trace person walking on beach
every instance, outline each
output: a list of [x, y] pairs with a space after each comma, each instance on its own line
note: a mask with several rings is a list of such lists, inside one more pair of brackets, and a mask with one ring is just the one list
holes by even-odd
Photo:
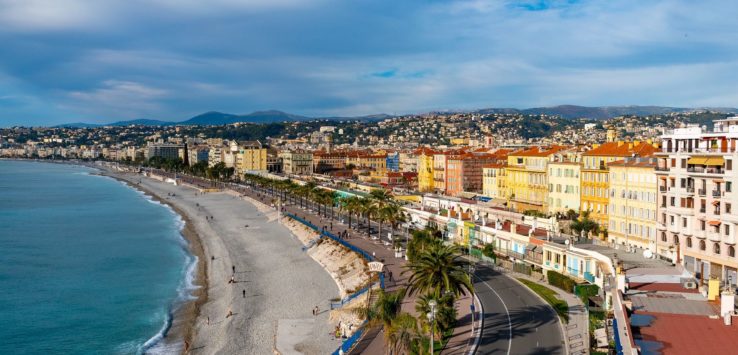
[[235, 265], [232, 265], [232, 271], [235, 275]]
[[313, 310], [313, 315], [316, 316], [318, 315], [319, 311], [319, 306], [318, 308], [317, 304]]

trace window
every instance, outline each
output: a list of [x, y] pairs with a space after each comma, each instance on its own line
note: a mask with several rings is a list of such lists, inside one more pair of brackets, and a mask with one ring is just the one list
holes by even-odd
[[727, 181], [725, 184], [725, 191], [727, 192], [731, 192], [732, 188], [732, 183], [731, 181]]
[[676, 160], [677, 159], [673, 158], [671, 160], [671, 167], [676, 167]]
[[661, 238], [662, 242], [666, 242], [667, 241], [667, 237], [665, 232], [662, 232], [661, 234]]
[[732, 160], [726, 160], [726, 170], [732, 170]]
[[688, 248], [692, 248], [692, 241], [691, 237], [687, 237], [686, 240], [686, 244]]
[[699, 250], [704, 251], [706, 250], [706, 244], [704, 240], [701, 240], [699, 243]]
[[713, 252], [716, 254], [720, 254], [720, 247], [719, 243], [714, 243], [713, 248]]
[[731, 213], [731, 209], [732, 205], [729, 203], [725, 203], [725, 212], [726, 214], [730, 214]]
[[700, 221], [701, 230], [704, 231], [705, 231], [706, 227], [706, 222], [703, 220]]
[[682, 218], [682, 227], [685, 228], [687, 227], [687, 218]]
[[729, 224], [725, 224], [724, 227], [724, 232], [726, 236], [729, 236], [730, 234], [730, 226]]
[[735, 257], [735, 248], [733, 246], [729, 246], [728, 249], [728, 256], [731, 257]]
[[673, 244], [678, 245], [679, 245], [679, 240], [678, 235], [673, 235]]
[[686, 169], [687, 165], [687, 159], [681, 159], [681, 167], [682, 169]]

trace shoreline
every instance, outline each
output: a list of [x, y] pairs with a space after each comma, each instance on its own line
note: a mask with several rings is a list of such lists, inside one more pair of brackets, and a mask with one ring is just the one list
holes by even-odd
[[189, 215], [173, 204], [160, 197], [151, 191], [120, 176], [118, 172], [109, 171], [107, 167], [97, 167], [100, 175], [107, 176], [125, 184], [129, 188], [139, 191], [153, 200], [169, 208], [183, 220], [184, 226], [179, 232], [187, 244], [187, 251], [196, 258], [196, 262], [192, 283], [196, 287], [187, 293], [195, 298], [189, 301], [185, 300], [175, 309], [173, 309], [171, 323], [161, 339], [154, 346], [161, 341], [168, 344], [181, 339], [182, 343], [181, 353], [185, 353], [184, 344], [192, 344], [195, 337], [195, 324], [201, 312], [201, 308], [208, 300], [208, 292], [209, 283], [207, 269], [208, 264], [206, 258], [202, 241], [200, 236], [194, 229], [193, 223]]

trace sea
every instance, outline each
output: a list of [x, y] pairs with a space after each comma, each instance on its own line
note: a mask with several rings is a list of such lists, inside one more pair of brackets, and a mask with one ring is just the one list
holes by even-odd
[[166, 336], [177, 308], [192, 299], [193, 276], [197, 260], [189, 251], [181, 233], [184, 222], [174, 211], [132, 188], [114, 179], [96, 174], [96, 170], [80, 166], [20, 161], [0, 161], [0, 354], [131, 354], [176, 352], [177, 342], [161, 340]]

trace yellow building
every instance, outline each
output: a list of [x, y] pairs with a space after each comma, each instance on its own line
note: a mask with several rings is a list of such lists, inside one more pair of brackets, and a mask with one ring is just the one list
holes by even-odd
[[506, 166], [503, 164], [491, 164], [483, 167], [483, 195], [499, 202], [506, 202], [508, 195], [508, 191], [506, 181]]
[[434, 171], [433, 167], [434, 161], [433, 157], [436, 152], [434, 150], [427, 148], [420, 148], [415, 154], [417, 158], [418, 186], [418, 190], [421, 192], [432, 192], [434, 189]]
[[655, 148], [652, 144], [637, 141], [631, 142], [618, 141], [605, 143], [601, 145], [593, 145], [593, 149], [582, 154], [581, 183], [581, 200], [580, 205], [581, 211], [589, 211], [591, 217], [603, 228], [609, 226], [608, 220], [609, 200], [609, 172], [608, 168], [610, 163], [629, 157], [647, 157], [654, 154]]
[[548, 165], [548, 182], [549, 186], [548, 201], [548, 213], [565, 213], [569, 210], [580, 211], [580, 162], [562, 161], [564, 162], [550, 162]]
[[242, 141], [240, 142], [232, 142], [232, 152], [235, 144], [235, 162], [234, 166], [238, 174], [242, 174], [249, 171], [267, 171], [267, 149], [258, 141]]
[[554, 156], [567, 148], [562, 146], [554, 146], [547, 148], [542, 148], [536, 147], [508, 154], [508, 162], [506, 172], [506, 183], [508, 190], [508, 195], [509, 201], [508, 206], [519, 212], [530, 210], [534, 210], [542, 212], [547, 212], [548, 196], [548, 186], [547, 171], [548, 163], [553, 160]]
[[656, 231], [656, 221], [658, 185], [655, 170], [656, 162], [654, 158], [629, 158], [625, 160], [609, 163], [610, 176], [609, 213], [608, 238], [610, 242], [650, 250], [655, 253]]
[[437, 152], [433, 156], [433, 178], [434, 186], [433, 191], [440, 193], [444, 193], [446, 190], [446, 177], [447, 161], [447, 156], [446, 152]]
[[469, 145], [469, 138], [451, 138], [450, 140], [450, 144], [453, 145], [465, 145], [463, 146]]

